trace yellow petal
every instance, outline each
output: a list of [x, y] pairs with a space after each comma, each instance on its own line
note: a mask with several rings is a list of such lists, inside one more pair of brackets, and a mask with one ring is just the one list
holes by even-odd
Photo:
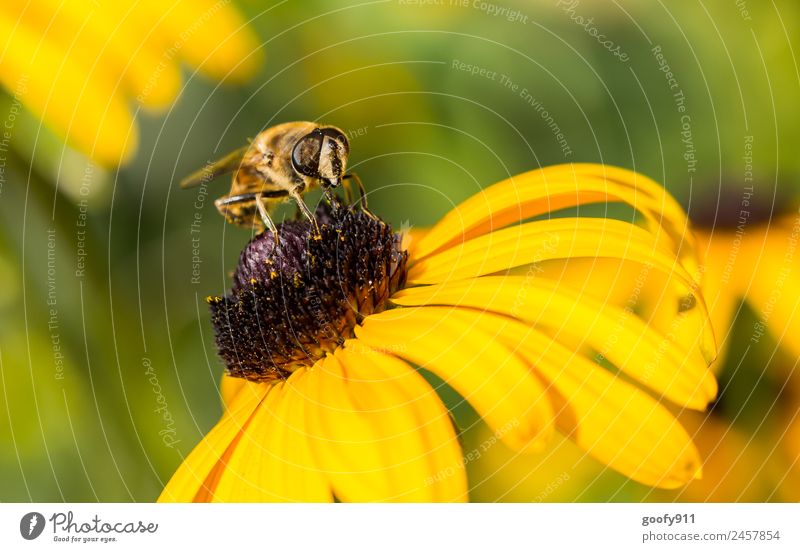
[[[605, 305], [614, 305], [633, 313], [662, 335], [666, 335], [689, 354], [699, 355], [706, 364], [716, 357], [716, 345], [715, 334], [703, 296], [692, 289], [690, 297], [685, 282], [651, 264], [612, 258], [570, 258], [548, 260], [532, 265], [508, 270], [509, 275], [557, 281], [559, 286], [574, 290]], [[694, 305], [687, 309], [685, 307], [690, 300], [694, 301]]]
[[258, 406], [269, 390], [269, 386], [262, 384], [248, 387], [247, 392], [239, 393], [221, 419], [193, 450], [177, 469], [159, 497], [158, 502], [182, 502], [201, 501], [209, 499], [213, 486], [209, 479], [222, 462], [225, 454], [240, 437]]
[[[9, 17], [28, 27], [51, 46], [67, 53], [70, 58], [83, 65], [91, 72], [101, 70], [120, 79], [119, 84], [131, 95], [145, 105], [163, 107], [172, 101], [180, 91], [181, 77], [177, 59], [166, 51], [160, 41], [154, 41], [151, 33], [152, 23], [144, 30], [132, 27], [130, 7], [119, 3], [99, 5], [87, 10], [83, 2], [55, 0], [36, 0], [27, 4], [10, 2], [5, 10]], [[153, 14], [153, 19], [158, 19], [158, 14]]]
[[684, 429], [666, 409], [646, 394], [600, 367], [554, 341], [547, 335], [507, 317], [490, 313], [478, 313], [473, 313], [477, 326], [496, 329], [499, 339], [520, 352], [545, 381], [551, 384], [547, 389], [556, 408], [556, 424], [559, 430], [598, 460], [629, 477], [644, 484], [671, 489], [683, 485], [699, 475], [701, 462], [698, 452]]
[[552, 436], [553, 426], [552, 411], [542, 386], [513, 352], [498, 342], [495, 334], [472, 327], [469, 321], [455, 312], [442, 316], [440, 310], [418, 309], [397, 309], [370, 316], [356, 330], [356, 337], [379, 351], [387, 351], [415, 363], [437, 375], [464, 397], [507, 444], [518, 449], [541, 449]]
[[330, 502], [333, 498], [328, 483], [312, 457], [305, 429], [305, 403], [307, 398], [298, 393], [297, 387], [298, 381], [306, 376], [304, 370], [298, 370], [287, 381], [275, 385], [266, 398], [259, 406], [228, 459], [226, 464], [213, 491], [213, 500], [221, 502], [258, 502], [277, 501]]
[[467, 499], [467, 485], [460, 446], [449, 414], [432, 388], [418, 373], [403, 361], [369, 348], [352, 339], [341, 349], [336, 352], [353, 406], [361, 417], [374, 427], [381, 440], [375, 445], [384, 450], [386, 461], [383, 466], [374, 466], [383, 472], [383, 477], [389, 481], [393, 500], [424, 502], [433, 501], [462, 501]]
[[[466, 494], [466, 482], [460, 458], [460, 449], [452, 428], [447, 428], [449, 417], [430, 387], [412, 381], [417, 375], [400, 361], [377, 353], [369, 355], [350, 351], [340, 352], [318, 364], [304, 381], [310, 402], [306, 423], [309, 442], [314, 455], [338, 498], [347, 502], [462, 500]], [[409, 397], [408, 390], [421, 391], [425, 394]], [[391, 380], [386, 380], [386, 373], [394, 373]], [[446, 474], [436, 479], [439, 471]]]
[[[750, 256], [740, 254], [741, 238], [732, 233], [714, 230], [711, 234], [703, 231], [696, 232], [700, 244], [699, 249], [705, 252], [703, 263], [704, 274], [703, 281], [703, 294], [709, 309], [713, 328], [718, 340], [719, 354], [714, 366], [717, 370], [722, 367], [731, 338], [731, 330], [747, 286], [752, 269]], [[743, 271], [749, 278], [741, 278], [739, 271]]]
[[398, 497], [393, 492], [392, 483], [383, 476], [381, 467], [386, 465], [387, 453], [382, 446], [380, 431], [363, 416], [352, 403], [340, 363], [334, 357], [328, 356], [318, 363], [303, 381], [303, 391], [311, 404], [306, 419], [307, 432], [311, 450], [332, 486], [336, 496], [345, 501], [391, 500]]
[[225, 374], [222, 377], [220, 385], [220, 393], [223, 405], [227, 408], [231, 405], [238, 392], [248, 385], [260, 385], [248, 381], [242, 378], [232, 377]]
[[611, 219], [591, 218], [562, 218], [532, 222], [498, 230], [459, 244], [424, 259], [409, 270], [408, 279], [410, 283], [437, 283], [486, 275], [522, 265], [560, 258], [587, 257], [602, 257], [626, 259], [649, 265], [668, 274], [674, 274], [687, 285], [686, 294], [697, 287], [691, 276], [676, 260], [675, 256], [661, 245], [652, 234], [632, 224]]
[[398, 305], [413, 306], [450, 305], [494, 311], [550, 328], [558, 340], [567, 337], [567, 343], [584, 343], [600, 353], [631, 377], [680, 405], [702, 410], [716, 396], [716, 382], [700, 355], [677, 349], [668, 336], [662, 336], [629, 311], [614, 305], [600, 303], [585, 294], [581, 295], [557, 282], [538, 277], [484, 277], [476, 279], [438, 285], [404, 289], [393, 296], [392, 301]]
[[143, 28], [151, 28], [162, 37], [163, 43], [174, 50], [176, 54], [208, 76], [216, 80], [231, 79], [237, 81], [243, 81], [252, 76], [261, 64], [263, 56], [259, 39], [247, 25], [245, 20], [232, 5], [213, 0], [180, 0], [173, 2], [167, 11], [159, 0], [138, 0], [132, 14]]
[[55, 46], [24, 26], [18, 26], [0, 11], [0, 36], [6, 37], [5, 54], [0, 65], [0, 81], [8, 90], [19, 93], [20, 101], [55, 132], [99, 163], [106, 165], [115, 165], [127, 160], [134, 153], [138, 140], [138, 131], [128, 110], [124, 97], [116, 87], [117, 77], [106, 72], [102, 67], [96, 66], [92, 69], [69, 56], [64, 50]]
[[493, 185], [468, 199], [446, 215], [414, 248], [416, 258], [420, 259], [445, 247], [521, 220], [561, 209], [589, 203], [614, 201], [627, 203], [642, 213], [654, 234], [659, 234], [658, 228], [663, 228], [673, 250], [680, 253], [682, 261], [693, 275], [698, 270], [691, 238], [687, 235], [688, 222], [681, 208], [662, 187], [646, 177], [624, 169], [592, 164], [571, 164], [554, 166], [528, 172]]
[[410, 258], [415, 258], [415, 249], [420, 240], [426, 235], [429, 229], [427, 228], [419, 228], [410, 227], [406, 228], [401, 228], [401, 249], [408, 252]]

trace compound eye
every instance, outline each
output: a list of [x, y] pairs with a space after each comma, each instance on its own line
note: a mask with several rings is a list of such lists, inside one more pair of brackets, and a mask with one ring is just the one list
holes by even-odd
[[305, 136], [298, 141], [294, 147], [292, 153], [292, 163], [294, 168], [300, 173], [306, 176], [317, 177], [319, 172], [320, 155], [323, 141], [323, 134], [318, 130], [315, 131]]
[[349, 142], [346, 136], [338, 129], [334, 127], [326, 127], [321, 129], [322, 134], [331, 138], [342, 144], [344, 146], [346, 154], [350, 155], [349, 154]]

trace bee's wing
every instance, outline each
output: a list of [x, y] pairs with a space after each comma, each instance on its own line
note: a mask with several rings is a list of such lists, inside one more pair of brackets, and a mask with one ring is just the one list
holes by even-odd
[[201, 169], [184, 178], [180, 183], [180, 187], [184, 189], [193, 187], [212, 180], [221, 175], [235, 171], [239, 166], [245, 154], [250, 146], [245, 146], [230, 153], [224, 157], [207, 165]]

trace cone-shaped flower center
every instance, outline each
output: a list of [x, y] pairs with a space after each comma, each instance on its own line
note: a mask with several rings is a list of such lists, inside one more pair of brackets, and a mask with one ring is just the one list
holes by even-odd
[[232, 290], [226, 297], [208, 297], [215, 331], [217, 347], [230, 375], [254, 381], [266, 381], [285, 377], [300, 366], [310, 366], [354, 335], [354, 328], [365, 316], [384, 310], [391, 294], [405, 284], [407, 253], [400, 249], [400, 236], [393, 233], [390, 226], [361, 212], [324, 206], [316, 210], [322, 239], [314, 239], [309, 221], [287, 221], [277, 227], [281, 242], [276, 248], [273, 233], [266, 231], [256, 236], [243, 250], [233, 280]]

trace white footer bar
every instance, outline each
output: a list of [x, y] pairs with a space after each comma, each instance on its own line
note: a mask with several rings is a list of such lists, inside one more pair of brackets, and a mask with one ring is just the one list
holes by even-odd
[[172, 546], [199, 545], [205, 551], [216, 547], [224, 551], [244, 550], [237, 547], [258, 545], [260, 550], [391, 551], [443, 550], [526, 551], [600, 546], [600, 550], [670, 550], [685, 546], [698, 550], [800, 550], [800, 505], [796, 504], [550, 504], [378, 505], [354, 504], [309, 505], [291, 504], [164, 505], [142, 504], [0, 504], [0, 550], [72, 550], [87, 549], [117, 551], [146, 549], [167, 550]]

